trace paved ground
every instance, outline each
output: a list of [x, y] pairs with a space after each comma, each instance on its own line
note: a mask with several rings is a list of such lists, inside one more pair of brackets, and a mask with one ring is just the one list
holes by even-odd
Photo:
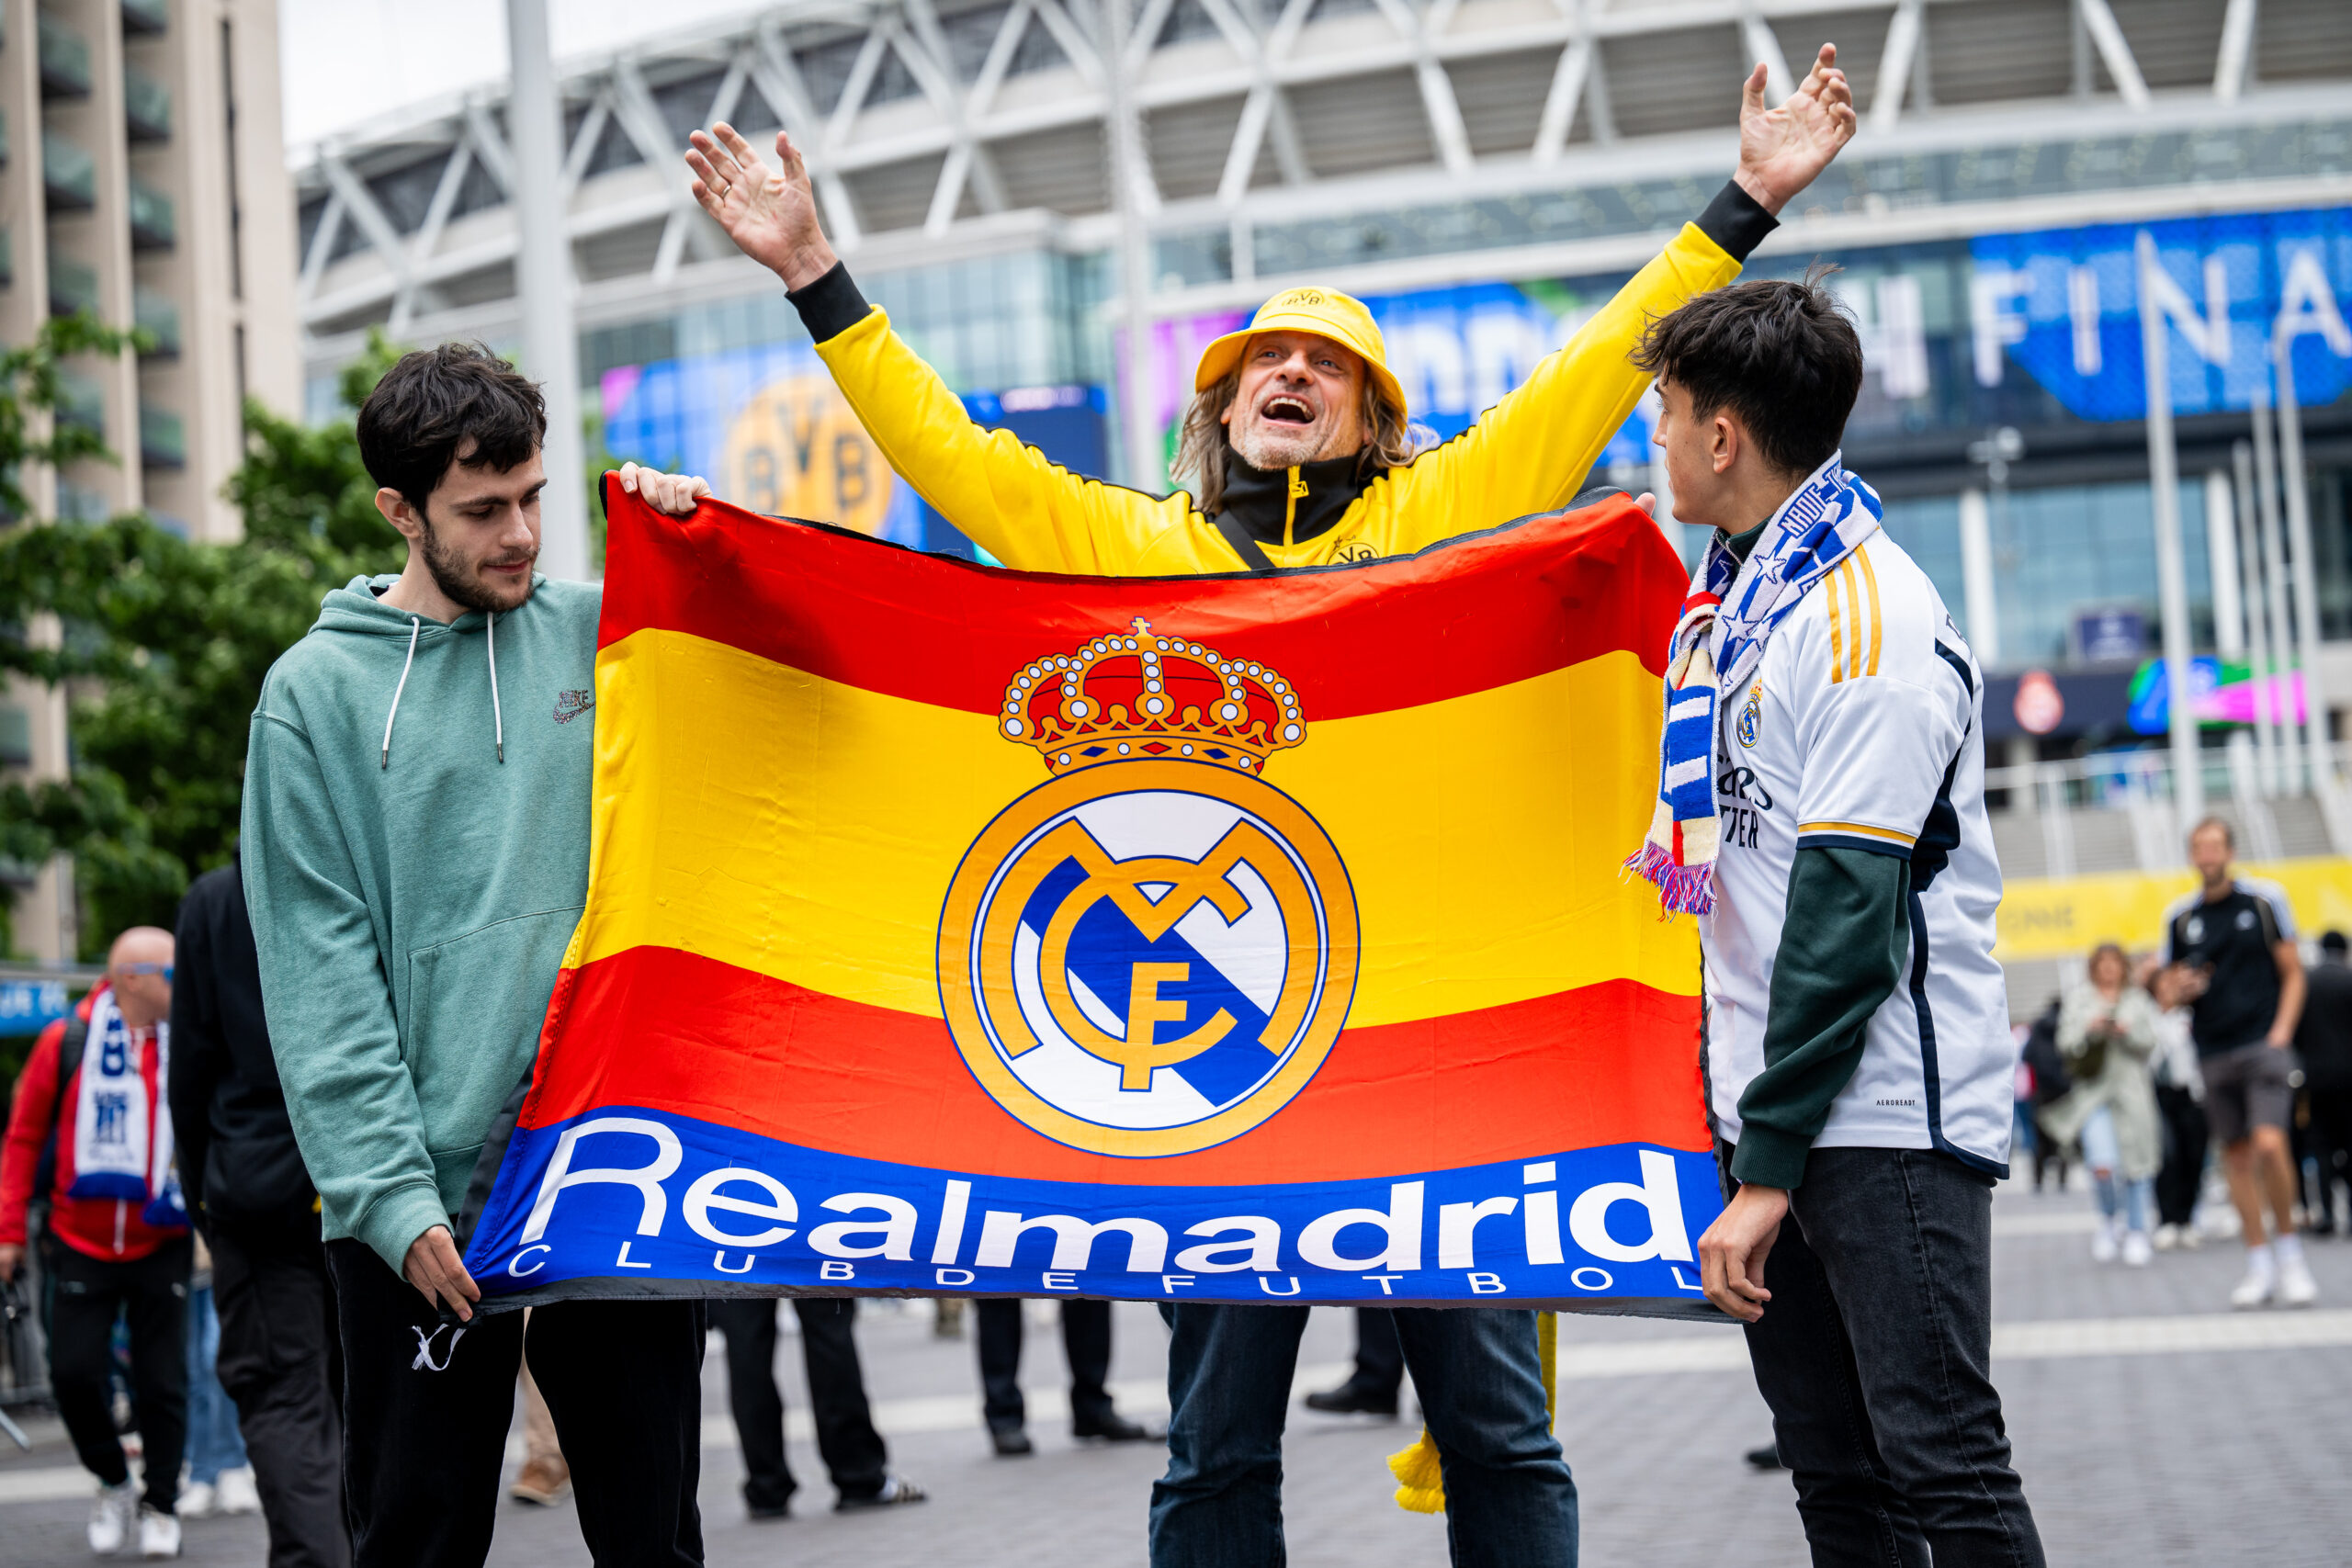
[[[2095, 1269], [2086, 1257], [2087, 1199], [2004, 1192], [1996, 1209], [1997, 1370], [2022, 1470], [2054, 1564], [2335, 1568], [2351, 1561], [2352, 1240], [2315, 1244], [2312, 1257], [2325, 1293], [2318, 1312], [2227, 1314], [2224, 1297], [2239, 1266], [2233, 1243], [2162, 1258], [2147, 1271]], [[712, 1563], [885, 1568], [941, 1562], [1025, 1568], [1139, 1563], [1148, 1487], [1162, 1463], [1156, 1450], [1073, 1448], [1052, 1413], [1060, 1353], [1052, 1327], [1032, 1325], [1028, 1368], [1040, 1453], [1023, 1461], [991, 1459], [979, 1427], [969, 1343], [934, 1340], [928, 1306], [869, 1305], [860, 1331], [875, 1399], [898, 1466], [931, 1490], [931, 1503], [879, 1515], [837, 1517], [804, 1425], [792, 1446], [802, 1515], [779, 1524], [745, 1521], [716, 1349], [709, 1367], [703, 1503]], [[1738, 1456], [1769, 1434], [1735, 1331], [1658, 1323], [1567, 1319], [1564, 1326], [1562, 1436], [1584, 1498], [1584, 1561], [1660, 1568], [1737, 1561], [1745, 1568], [1777, 1568], [1806, 1561], [1785, 1476], [1749, 1472]], [[1443, 1522], [1396, 1509], [1383, 1458], [1411, 1437], [1411, 1427], [1301, 1414], [1291, 1427], [1287, 1501], [1293, 1562], [1306, 1568], [1380, 1568], [1444, 1562]], [[54, 1422], [34, 1424], [34, 1453], [0, 1453], [0, 1564], [70, 1564], [88, 1560], [79, 1537], [87, 1493]], [[507, 1507], [492, 1562], [509, 1567], [586, 1563], [571, 1508]], [[1149, 1307], [1121, 1307], [1114, 1375], [1130, 1413], [1158, 1409], [1164, 1336]], [[187, 1529], [192, 1562], [260, 1564], [264, 1534], [255, 1520], [195, 1520]], [[1310, 1328], [1304, 1384], [1336, 1378], [1349, 1348], [1348, 1318], [1327, 1312]], [[780, 1359], [790, 1404], [807, 1410], [796, 1341], [786, 1339]]]

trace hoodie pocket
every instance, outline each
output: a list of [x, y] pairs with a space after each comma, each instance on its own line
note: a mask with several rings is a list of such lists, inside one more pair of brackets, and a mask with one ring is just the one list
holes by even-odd
[[409, 953], [409, 1025], [405, 1054], [423, 1119], [428, 1153], [458, 1153], [480, 1145], [503, 1100], [533, 1060], [548, 998], [582, 908], [578, 906], [511, 918]]

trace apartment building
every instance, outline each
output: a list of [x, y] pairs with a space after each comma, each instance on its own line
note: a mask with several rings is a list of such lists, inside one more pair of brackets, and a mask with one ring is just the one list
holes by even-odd
[[[98, 431], [119, 460], [27, 476], [37, 516], [89, 517], [141, 509], [194, 540], [233, 539], [241, 521], [220, 492], [243, 456], [241, 409], [247, 395], [290, 412], [300, 407], [300, 334], [294, 303], [294, 210], [281, 134], [276, 0], [0, 0], [0, 342], [25, 343], [46, 317], [88, 309], [110, 323], [146, 329], [144, 351], [84, 358], [69, 367], [67, 418]], [[0, 703], [0, 765], [53, 778], [66, 770], [65, 703], [41, 688], [17, 683]], [[75, 946], [69, 866], [9, 869], [17, 950], [47, 961], [71, 956]]]

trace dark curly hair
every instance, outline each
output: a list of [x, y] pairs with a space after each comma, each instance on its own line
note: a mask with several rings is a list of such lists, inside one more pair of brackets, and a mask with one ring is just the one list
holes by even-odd
[[1856, 328], [1821, 281], [1837, 268], [1816, 262], [1801, 280], [1756, 280], [1707, 292], [1652, 321], [1632, 359], [1636, 367], [1687, 391], [1695, 419], [1704, 420], [1727, 408], [1746, 426], [1764, 458], [1779, 470], [1799, 475], [1812, 471], [1837, 451], [1861, 383], [1864, 359]]
[[528, 460], [544, 443], [546, 407], [537, 386], [481, 344], [448, 343], [404, 355], [380, 380], [357, 412], [356, 434], [363, 463], [379, 487], [395, 490], [423, 514], [428, 499], [453, 465], [505, 471]]

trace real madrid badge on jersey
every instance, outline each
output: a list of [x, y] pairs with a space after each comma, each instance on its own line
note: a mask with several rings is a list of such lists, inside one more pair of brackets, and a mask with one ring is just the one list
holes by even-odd
[[1735, 736], [1743, 748], [1752, 749], [1757, 745], [1759, 732], [1761, 688], [1760, 681], [1750, 686], [1746, 699], [1739, 710], [1734, 725]]

